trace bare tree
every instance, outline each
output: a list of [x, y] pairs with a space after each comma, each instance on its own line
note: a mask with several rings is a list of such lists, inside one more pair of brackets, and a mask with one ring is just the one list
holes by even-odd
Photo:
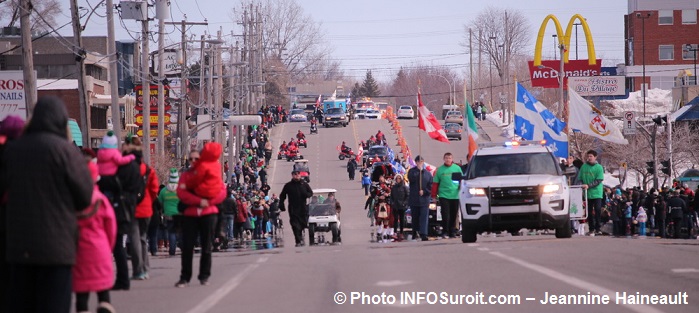
[[426, 65], [415, 65], [417, 66], [403, 67], [397, 72], [395, 78], [388, 84], [387, 89], [393, 97], [393, 102], [397, 105], [416, 105], [416, 97], [419, 85], [421, 91], [423, 104], [435, 112], [441, 112], [442, 105], [447, 104], [450, 100], [451, 93], [450, 89], [454, 83], [456, 86], [457, 99], [453, 103], [460, 105], [463, 104], [463, 95], [461, 91], [462, 82], [456, 73], [449, 69], [444, 67], [438, 67]]
[[[305, 13], [296, 0], [260, 0], [255, 2], [261, 4], [263, 19], [263, 47], [266, 57], [276, 58], [282, 61], [291, 75], [292, 79], [297, 82], [310, 78], [315, 78], [315, 74], [326, 75], [340, 68], [327, 60], [333, 49], [329, 49], [321, 29], [321, 24], [313, 20], [310, 15]], [[251, 1], [241, 0], [239, 6], [233, 9], [233, 18], [240, 21], [242, 8]], [[335, 76], [333, 73], [328, 76]]]
[[475, 35], [473, 45], [483, 53], [492, 61], [503, 83], [507, 74], [508, 66], [514, 55], [518, 55], [523, 54], [523, 50], [527, 48], [530, 35], [529, 28], [529, 23], [525, 16], [520, 12], [501, 8], [489, 7], [483, 11], [469, 24], [465, 26], [465, 42], [461, 45], [468, 48], [469, 33], [468, 30], [470, 27]]
[[[31, 30], [47, 31], [55, 25], [56, 25], [55, 17], [62, 12], [62, 10], [58, 0], [34, 0], [30, 2], [33, 7], [32, 18], [32, 23]], [[0, 21], [8, 27], [14, 27], [18, 23], [20, 15], [19, 9], [20, 7], [20, 0], [0, 0]]]

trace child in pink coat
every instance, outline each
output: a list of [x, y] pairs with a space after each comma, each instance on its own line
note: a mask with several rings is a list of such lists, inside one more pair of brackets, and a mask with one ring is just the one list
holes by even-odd
[[107, 135], [103, 139], [102, 143], [97, 154], [97, 163], [100, 176], [112, 176], [116, 174], [119, 166], [127, 164], [134, 160], [135, 156], [131, 154], [123, 157], [121, 152], [118, 148], [118, 140], [112, 131], [108, 131]]
[[[92, 200], [92, 204], [78, 214], [79, 235], [76, 262], [72, 270], [73, 278], [73, 290], [76, 294], [76, 312], [80, 313], [88, 311], [89, 292], [97, 292], [99, 304], [97, 313], [116, 312], [110, 302], [109, 291], [112, 287], [114, 282], [114, 273], [112, 259], [112, 252], [116, 239], [116, 221], [114, 211], [109, 201], [99, 190], [95, 183]], [[88, 162], [92, 177], [95, 182], [98, 178], [98, 171], [96, 162]]]

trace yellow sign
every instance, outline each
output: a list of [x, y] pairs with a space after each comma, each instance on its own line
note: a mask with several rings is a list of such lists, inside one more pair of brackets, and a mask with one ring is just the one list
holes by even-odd
[[[150, 136], [153, 138], [158, 136], [158, 132], [156, 128], [156, 130], [151, 129], [150, 132]], [[143, 131], [144, 130], [140, 129], [137, 131], [137, 135], [141, 137], [143, 137]], [[168, 129], [164, 129], [164, 135], [167, 136], [171, 134], [171, 131]]]
[[[139, 113], [135, 117], [135, 122], [138, 126], [142, 125], [144, 120], [143, 115]], [[157, 125], [158, 123], [158, 115], [150, 115], [150, 119], [152, 126], [153, 124]], [[170, 117], [172, 116], [168, 113], [167, 112], [164, 116], [164, 124], [167, 125], [171, 124]]]
[[542, 46], [546, 28], [549, 20], [553, 21], [560, 44], [564, 45], [564, 52], [562, 57], [565, 64], [567, 63], [569, 58], [569, 51], [572, 29], [576, 20], [582, 25], [587, 45], [589, 65], [596, 65], [596, 58], [593, 40], [589, 27], [585, 19], [579, 14], [573, 15], [567, 25], [565, 33], [564, 34], [558, 19], [553, 14], [549, 14], [543, 21], [540, 27], [535, 46], [535, 51], [533, 65], [536, 67], [541, 65], [542, 51]]

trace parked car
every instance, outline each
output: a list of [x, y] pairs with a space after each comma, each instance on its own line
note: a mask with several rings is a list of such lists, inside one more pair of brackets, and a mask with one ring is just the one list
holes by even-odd
[[406, 106], [400, 106], [397, 113], [397, 118], [400, 119], [402, 118], [413, 119], [415, 115], [412, 107], [408, 105], [404, 105]]
[[454, 139], [461, 140], [462, 138], [462, 125], [460, 125], [456, 123], [446, 123], [444, 127], [444, 129], [448, 139]]
[[307, 116], [303, 109], [292, 109], [289, 113], [289, 121], [292, 122], [306, 122], [307, 120]]
[[379, 119], [381, 118], [381, 114], [380, 111], [373, 109], [367, 109], [365, 114], [365, 118], [368, 119]]
[[452, 123], [463, 124], [463, 114], [459, 111], [449, 111], [445, 117], [445, 123]]

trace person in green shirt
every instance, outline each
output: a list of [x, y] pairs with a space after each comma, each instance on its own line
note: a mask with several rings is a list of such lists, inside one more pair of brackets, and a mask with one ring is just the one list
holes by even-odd
[[444, 164], [437, 169], [434, 178], [432, 188], [432, 195], [438, 197], [440, 202], [442, 219], [442, 237], [445, 238], [448, 236], [453, 239], [456, 235], [456, 219], [459, 207], [459, 183], [452, 180], [452, 173], [462, 173], [461, 167], [453, 163], [453, 155], [448, 152], [443, 155]]
[[176, 193], [176, 190], [179, 178], [179, 174], [176, 168], [171, 168], [169, 175], [168, 185], [159, 192], [158, 200], [161, 204], [163, 208], [163, 214], [166, 225], [167, 233], [169, 255], [174, 256], [176, 252], [177, 242], [177, 225], [176, 221], [180, 215], [178, 209], [179, 200]]
[[582, 185], [583, 189], [587, 192], [588, 209], [587, 218], [589, 226], [589, 234], [594, 234], [601, 235], [601, 211], [603, 192], [604, 169], [596, 160], [598, 155], [596, 151], [592, 150], [586, 151], [586, 162], [581, 167], [575, 182], [576, 185]]

